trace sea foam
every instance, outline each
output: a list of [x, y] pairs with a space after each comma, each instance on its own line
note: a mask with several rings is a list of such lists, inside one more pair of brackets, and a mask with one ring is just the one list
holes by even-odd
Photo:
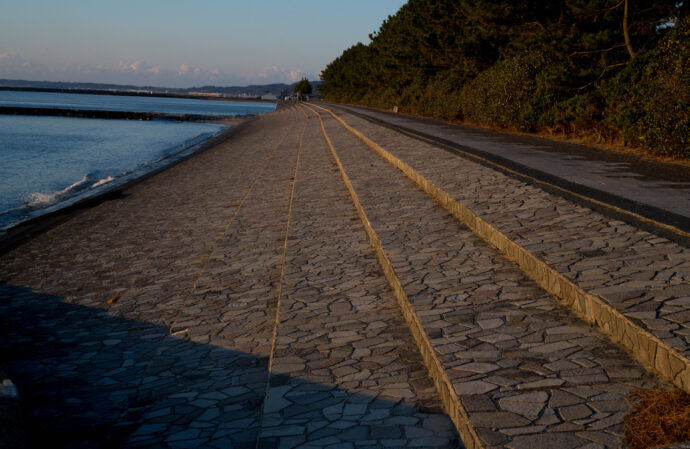
[[41, 206], [51, 204], [60, 198], [65, 196], [88, 181], [88, 176], [84, 176], [82, 179], [57, 192], [47, 193], [36, 192], [29, 195], [29, 200], [26, 206], [29, 207]]

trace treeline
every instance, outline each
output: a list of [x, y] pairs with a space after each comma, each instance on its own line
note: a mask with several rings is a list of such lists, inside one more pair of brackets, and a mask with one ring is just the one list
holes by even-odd
[[346, 50], [323, 71], [320, 91], [326, 100], [388, 109], [397, 106], [401, 111], [522, 131], [535, 131], [584, 136], [644, 148], [655, 154], [688, 158], [690, 154], [690, 25], [685, 1], [611, 0], [510, 1], [454, 0], [410, 0], [393, 16], [389, 16], [367, 45], [358, 44]]

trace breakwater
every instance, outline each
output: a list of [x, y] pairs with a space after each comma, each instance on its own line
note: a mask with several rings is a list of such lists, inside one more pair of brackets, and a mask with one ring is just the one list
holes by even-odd
[[263, 99], [259, 96], [253, 97], [233, 96], [194, 95], [190, 94], [153, 91], [114, 90], [104, 89], [90, 89], [60, 88], [19, 87], [11, 86], [0, 86], [0, 91], [33, 92], [75, 94], [102, 95], [137, 97], [164, 98], [192, 99], [218, 101], [249, 102], [255, 102], [272, 103], [276, 100], [271, 100]]
[[[151, 112], [123, 111], [99, 110], [91, 110], [64, 108], [44, 108], [28, 107], [0, 106], [0, 114], [6, 115], [56, 116], [82, 118], [118, 119], [133, 120], [147, 120], [160, 119], [180, 121], [202, 121], [215, 120], [223, 116], [211, 114], [183, 114], [173, 113]], [[256, 114], [240, 114], [232, 116], [238, 118], [248, 118]]]

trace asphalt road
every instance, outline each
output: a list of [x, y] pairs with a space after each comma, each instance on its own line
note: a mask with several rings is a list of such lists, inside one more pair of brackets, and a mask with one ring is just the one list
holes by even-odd
[[636, 155], [606, 150], [531, 136], [516, 135], [464, 125], [353, 106], [333, 105], [401, 131], [413, 133], [420, 137], [442, 145], [451, 152], [455, 149], [481, 157], [510, 171], [514, 171], [564, 190], [575, 194], [573, 199], [583, 201], [581, 195], [594, 201], [587, 205], [602, 210], [601, 204], [613, 206], [608, 212], [620, 216], [615, 209], [622, 209], [649, 220], [681, 229], [681, 234], [690, 232], [690, 168], [681, 165], [647, 160]]

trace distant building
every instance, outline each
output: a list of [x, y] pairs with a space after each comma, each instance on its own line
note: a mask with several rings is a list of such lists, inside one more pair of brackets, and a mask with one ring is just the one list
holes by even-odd
[[217, 97], [222, 96], [218, 93], [210, 92], [201, 92], [191, 91], [187, 93], [188, 95], [201, 96]]
[[263, 100], [276, 100], [277, 98], [277, 96], [275, 94], [271, 93], [266, 93], [261, 96], [262, 101]]

